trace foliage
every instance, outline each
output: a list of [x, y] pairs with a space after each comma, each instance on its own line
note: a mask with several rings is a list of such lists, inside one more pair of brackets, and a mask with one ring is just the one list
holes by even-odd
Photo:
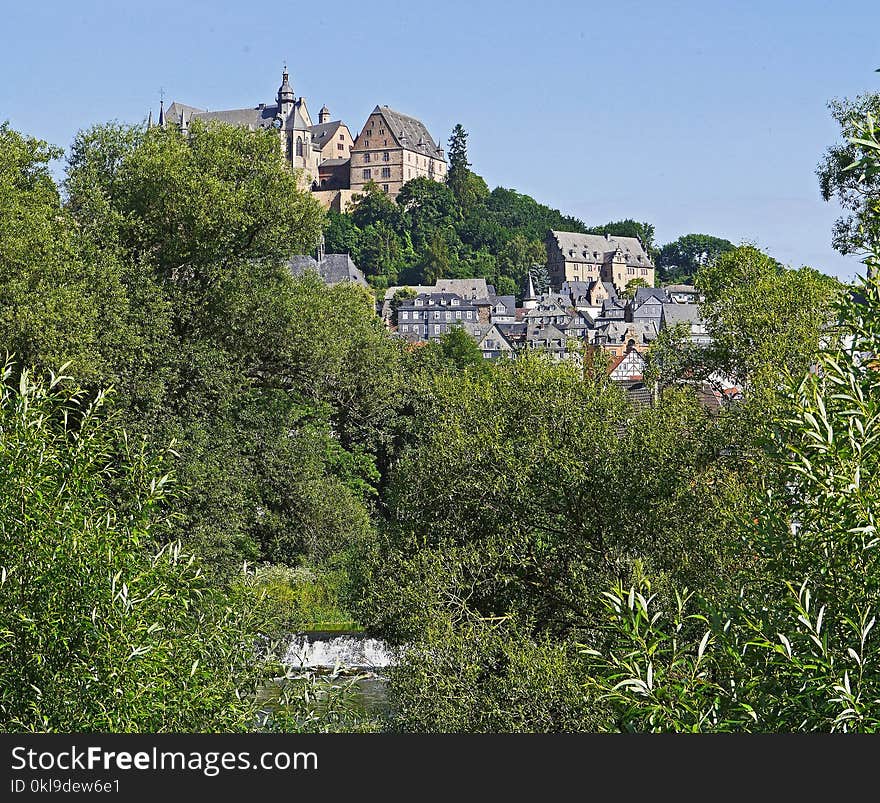
[[[880, 456], [877, 433], [880, 416], [880, 382], [875, 359], [880, 350], [880, 281], [874, 276], [860, 282], [855, 293], [844, 295], [838, 309], [840, 331], [827, 331], [823, 350], [790, 386], [772, 445], [779, 476], [765, 478], [763, 493], [754, 500], [754, 514], [740, 518], [738, 528], [752, 555], [738, 579], [741, 590], [736, 599], [694, 599], [682, 593], [672, 614], [635, 586], [627, 593], [620, 586], [607, 595], [609, 602], [605, 646], [586, 651], [590, 690], [614, 708], [616, 728], [632, 730], [876, 731], [880, 726], [880, 646], [875, 627], [880, 594], [876, 528], [877, 505], [880, 500]], [[869, 173], [880, 169], [880, 143], [869, 119], [861, 146], [863, 154], [856, 168]], [[878, 265], [880, 253], [868, 258], [869, 269]], [[697, 623], [697, 629], [684, 627], [686, 620]], [[867, 210], [880, 218], [880, 208]]]
[[876, 205], [880, 200], [880, 173], [853, 168], [854, 164], [871, 164], [871, 134], [865, 127], [871, 127], [880, 117], [880, 93], [867, 93], [852, 99], [833, 100], [828, 104], [832, 117], [840, 127], [843, 140], [828, 148], [816, 171], [822, 196], [827, 202], [834, 197], [846, 213], [835, 223], [832, 239], [832, 246], [842, 254], [864, 253], [880, 245], [880, 225], [875, 211]]
[[665, 283], [692, 283], [699, 270], [707, 266], [721, 254], [731, 251], [736, 247], [726, 239], [704, 234], [689, 234], [684, 235], [662, 247], [657, 255], [656, 264], [660, 278]]
[[473, 622], [460, 630], [436, 636], [405, 651], [402, 662], [390, 673], [390, 690], [393, 712], [389, 726], [393, 731], [450, 733], [469, 732], [573, 732], [591, 729], [598, 718], [595, 707], [585, 692], [572, 657], [572, 648], [543, 638], [536, 641], [518, 632], [508, 621]]
[[14, 385], [12, 365], [4, 366], [0, 391], [0, 654], [0, 718], [3, 730], [74, 731], [195, 731], [238, 730], [248, 726], [258, 670], [246, 647], [260, 600], [229, 597], [209, 584], [192, 557], [187, 556], [176, 543], [158, 544], [154, 533], [168, 513], [164, 502], [171, 479], [160, 458], [129, 438], [104, 414], [105, 394], [90, 403], [61, 376], [44, 380], [24, 370]]

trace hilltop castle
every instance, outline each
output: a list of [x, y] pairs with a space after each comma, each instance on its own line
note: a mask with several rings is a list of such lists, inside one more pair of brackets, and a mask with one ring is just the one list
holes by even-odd
[[290, 167], [302, 169], [303, 187], [311, 190], [325, 207], [342, 211], [354, 193], [361, 192], [370, 181], [392, 197], [396, 197], [404, 183], [422, 175], [441, 182], [446, 177], [447, 165], [443, 149], [436, 144], [422, 121], [377, 104], [355, 140], [347, 125], [340, 120], [331, 120], [331, 113], [326, 105], [320, 110], [317, 124], [313, 123], [304, 97], [296, 98], [286, 67], [273, 105], [263, 103], [247, 108], [212, 111], [174, 101], [166, 111], [160, 103], [159, 126], [175, 125], [186, 134], [192, 120], [215, 121], [247, 128], [251, 130], [272, 129], [277, 131], [281, 150]]

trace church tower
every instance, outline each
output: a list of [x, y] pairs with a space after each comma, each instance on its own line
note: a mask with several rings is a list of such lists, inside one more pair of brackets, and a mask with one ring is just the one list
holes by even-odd
[[283, 124], [293, 111], [295, 106], [295, 94], [289, 82], [289, 76], [285, 65], [282, 76], [282, 83], [277, 92], [276, 99], [278, 106], [278, 112]]

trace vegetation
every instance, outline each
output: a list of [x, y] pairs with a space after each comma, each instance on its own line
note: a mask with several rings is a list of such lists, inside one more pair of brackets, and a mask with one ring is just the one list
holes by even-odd
[[[282, 162], [272, 133], [193, 123], [188, 139], [175, 131], [107, 125], [80, 132], [68, 157], [62, 193], [48, 171], [57, 149], [0, 126], [0, 348], [9, 353], [0, 378], [0, 724], [5, 730], [184, 731], [703, 731], [878, 730], [876, 511], [880, 477], [877, 448], [880, 283], [869, 277], [854, 291], [812, 269], [788, 269], [754, 247], [694, 234], [656, 250], [652, 225], [626, 220], [591, 228], [510, 189], [489, 190], [467, 161], [467, 133], [458, 125], [451, 136], [449, 181], [412, 180], [395, 203], [371, 186], [346, 214], [323, 213]], [[635, 406], [609, 377], [600, 352], [557, 363], [535, 352], [490, 364], [465, 332], [455, 328], [435, 344], [407, 345], [385, 333], [370, 292], [345, 284], [329, 288], [314, 274], [292, 278], [288, 258], [311, 251], [323, 229], [328, 251], [351, 252], [375, 288], [431, 282], [442, 276], [482, 276], [503, 293], [522, 293], [549, 227], [639, 237], [669, 279], [695, 278], [711, 346], [694, 344], [687, 327], [666, 329], [648, 355], [652, 404]], [[351, 683], [287, 677], [280, 659], [286, 633], [307, 628], [360, 628], [393, 644], [401, 660], [388, 676], [393, 711], [382, 720], [353, 712]], [[862, 192], [849, 234], [871, 248], [880, 206], [869, 190], [880, 176], [880, 146], [872, 117], [856, 105], [850, 145], [836, 153], [827, 187]], [[742, 391], [734, 403], [705, 404], [707, 386]]]

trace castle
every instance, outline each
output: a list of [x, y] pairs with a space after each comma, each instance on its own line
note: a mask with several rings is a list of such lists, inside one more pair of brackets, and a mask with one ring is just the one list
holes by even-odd
[[313, 122], [304, 97], [296, 97], [285, 66], [274, 104], [261, 103], [249, 108], [212, 111], [174, 101], [166, 111], [160, 102], [159, 126], [175, 125], [185, 134], [192, 120], [213, 121], [245, 127], [251, 130], [270, 129], [277, 131], [281, 150], [291, 168], [300, 169], [304, 188], [310, 189], [325, 208], [343, 211], [353, 195], [362, 192], [371, 181], [394, 199], [406, 181], [422, 175], [441, 182], [446, 179], [447, 167], [444, 151], [433, 139], [424, 124], [417, 119], [383, 106], [376, 106], [355, 139], [345, 122], [330, 119], [331, 115], [326, 105], [320, 110], [317, 125]]

